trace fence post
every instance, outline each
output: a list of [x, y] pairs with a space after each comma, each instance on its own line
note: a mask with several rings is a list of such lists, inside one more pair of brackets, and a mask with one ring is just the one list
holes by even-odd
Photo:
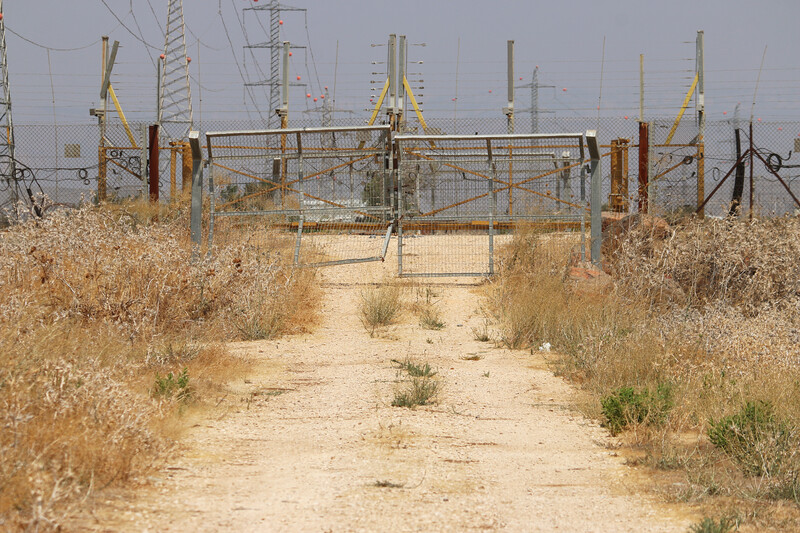
[[754, 183], [753, 164], [754, 145], [753, 140], [753, 124], [751, 119], [749, 126], [749, 147], [748, 151], [749, 157], [749, 220], [753, 219], [755, 209], [754, 204], [755, 187]]
[[655, 178], [655, 142], [650, 142], [649, 133], [655, 129], [651, 127], [654, 123], [649, 121], [648, 127], [647, 166], [646, 174], [648, 178], [647, 185], [647, 212], [650, 213], [653, 207], [657, 205], [657, 201], [658, 185], [656, 181], [652, 181], [649, 179], [651, 176]]
[[151, 125], [149, 129], [149, 196], [151, 202], [158, 202], [159, 198], [159, 150], [158, 141], [159, 137], [158, 133], [159, 125]]
[[600, 154], [597, 139], [597, 134], [595, 130], [590, 130], [586, 132], [586, 139], [591, 161], [590, 160], [591, 183], [590, 210], [591, 236], [591, 259], [593, 264], [598, 267], [602, 268], [602, 235], [601, 194], [602, 180]]
[[619, 138], [611, 141], [611, 188], [609, 200], [611, 211], [618, 212], [628, 212], [628, 140], [623, 138]]
[[191, 190], [193, 175], [193, 153], [189, 142], [184, 142], [182, 145], [182, 174], [181, 189], [184, 193]]
[[98, 151], [98, 180], [97, 199], [98, 203], [107, 200], [107, 165], [105, 145], [100, 144]]
[[649, 124], [645, 122], [639, 122], [639, 147], [638, 151], [639, 161], [638, 192], [638, 207], [639, 213], [648, 213], [649, 207], [649, 199], [648, 195], [649, 179]]
[[[399, 278], [403, 276], [403, 232], [404, 206], [402, 189], [403, 173], [403, 149], [401, 140], [389, 138], [388, 142], [395, 144], [389, 148], [393, 151], [393, 156], [396, 155], [396, 163], [392, 163], [394, 176], [393, 193], [395, 197], [395, 209], [397, 240], [398, 274]], [[350, 167], [352, 173], [352, 164]]]
[[148, 129], [146, 124], [140, 124], [140, 140], [141, 144], [140, 151], [140, 176], [141, 182], [139, 191], [141, 198], [145, 198], [145, 196], [148, 192], [149, 187], [148, 174]]
[[170, 202], [174, 202], [177, 191], [177, 148], [180, 143], [174, 141], [169, 143], [170, 161]]
[[[202, 155], [199, 140], [199, 131], [189, 131], [188, 153], [191, 159], [191, 200], [190, 227], [191, 239], [193, 243], [193, 259], [198, 256], [202, 238], [201, 232], [202, 224], [202, 198], [203, 190]], [[187, 151], [184, 151], [184, 161], [186, 161]]]
[[[698, 144], [697, 155], [697, 206], [703, 206], [705, 199], [704, 176], [704, 140], [701, 139]], [[698, 217], [702, 220], [704, 217], [704, 207], [701, 207], [697, 212]]]
[[494, 263], [493, 259], [494, 247], [494, 223], [496, 211], [496, 201], [495, 182], [497, 178], [497, 168], [496, 163], [493, 158], [491, 139], [486, 139], [489, 166], [491, 171], [491, 179], [488, 180], [489, 190], [490, 209], [489, 214], [489, 269], [489, 275], [494, 275]]
[[[207, 243], [207, 256], [212, 257], [212, 249], [214, 237], [215, 221], [215, 195], [214, 172], [214, 166], [212, 154], [209, 147], [209, 157], [207, 161], [208, 173], [209, 208], [209, 219]], [[210, 148], [210, 141], [207, 142]]]

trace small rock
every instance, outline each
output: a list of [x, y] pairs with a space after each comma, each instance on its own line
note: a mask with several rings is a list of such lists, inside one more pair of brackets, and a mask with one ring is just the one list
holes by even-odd
[[567, 273], [567, 277], [572, 283], [574, 290], [585, 293], [595, 293], [604, 294], [613, 289], [613, 278], [603, 271], [595, 268], [570, 267]]

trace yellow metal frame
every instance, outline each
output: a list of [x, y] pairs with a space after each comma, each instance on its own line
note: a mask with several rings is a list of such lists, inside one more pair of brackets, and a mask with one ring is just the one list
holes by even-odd
[[686, 110], [697, 85], [698, 81], [698, 74], [696, 74], [684, 100], [680, 110], [672, 127], [666, 140], [665, 145], [669, 145]]
[[132, 133], [126, 118], [120, 104], [118, 99], [112, 86], [109, 83], [108, 91], [112, 99], [118, 114], [124, 127], [128, 137], [133, 147], [138, 149], [138, 146]]
[[368, 122], [368, 125], [373, 125], [378, 115], [384, 100], [389, 88], [389, 79], [387, 78], [381, 93], [371, 116]]
[[[409, 100], [422, 127], [424, 132], [427, 134], [428, 127], [411, 88], [406, 77], [403, 77], [403, 86], [409, 98]], [[389, 81], [388, 77], [379, 96], [367, 125], [373, 125], [379, 113], [389, 89]]]
[[413, 93], [406, 78], [404, 76], [403, 81], [403, 85], [408, 95], [413, 108], [422, 127], [424, 132], [427, 134], [427, 125], [417, 103]]

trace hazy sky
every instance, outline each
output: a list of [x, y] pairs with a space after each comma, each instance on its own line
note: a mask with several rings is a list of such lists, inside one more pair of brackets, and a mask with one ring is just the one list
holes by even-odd
[[[540, 107], [556, 110], [559, 116], [596, 116], [603, 70], [601, 112], [603, 116], [638, 116], [640, 52], [645, 55], [645, 116], [674, 116], [693, 77], [696, 30], [706, 31], [706, 102], [709, 119], [723, 119], [741, 102], [743, 116], [748, 116], [764, 47], [768, 46], [754, 113], [765, 120], [800, 120], [800, 48], [796, 28], [800, 15], [799, 0], [669, 0], [575, 0], [568, 2], [441, 0], [384, 2], [379, 0], [297, 0], [286, 3], [309, 11], [283, 13], [282, 39], [312, 48], [294, 51], [291, 70], [311, 86], [291, 89], [290, 120], [315, 116], [300, 113], [319, 104], [306, 98], [306, 91], [318, 96], [326, 85], [336, 90], [336, 107], [367, 116], [371, 87], [382, 85], [385, 56], [388, 33], [407, 34], [409, 42], [427, 45], [409, 47], [410, 60], [425, 62], [409, 66], [411, 81], [419, 87], [426, 117], [452, 117], [456, 109], [459, 117], [500, 116], [506, 95], [506, 39], [516, 40], [516, 79], [519, 84], [529, 83], [534, 66], [540, 66], [540, 82], [557, 88], [540, 90]], [[7, 49], [15, 123], [91, 123], [87, 110], [99, 102], [101, 35], [106, 34], [122, 43], [111, 80], [130, 120], [154, 120], [156, 101], [155, 60], [163, 47], [167, 0], [104, 0], [19, 0], [3, 1], [7, 30]], [[242, 10], [269, 0], [184, 0], [195, 120], [256, 119], [267, 114], [267, 92], [259, 87], [246, 94], [242, 81], [258, 81], [268, 69], [268, 50], [243, 50], [245, 44], [265, 41], [268, 14]], [[519, 88], [516, 107], [529, 107], [530, 91]], [[28, 43], [11, 31], [42, 46]]]

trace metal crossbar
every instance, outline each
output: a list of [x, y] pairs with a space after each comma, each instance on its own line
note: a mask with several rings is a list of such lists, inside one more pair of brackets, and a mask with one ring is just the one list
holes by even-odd
[[581, 247], [581, 257], [585, 258], [587, 156], [583, 134], [455, 135], [392, 135], [389, 125], [345, 128], [316, 128], [207, 132], [210, 207], [209, 246], [224, 246], [226, 237], [237, 232], [276, 232], [282, 240], [281, 248], [298, 265], [310, 267], [384, 261], [396, 235], [399, 276], [486, 276], [494, 274], [497, 253], [521, 227], [560, 236], [572, 245]]
[[[398, 272], [403, 277], [486, 276], [494, 274], [497, 246], [504, 246], [522, 224], [541, 231], [583, 234], [588, 207], [572, 190], [573, 182], [581, 181], [581, 191], [585, 190], [586, 160], [583, 133], [557, 134], [473, 135], [396, 135], [395, 152], [400, 162], [398, 170]], [[585, 237], [579, 240], [585, 247]]]
[[388, 167], [392, 151], [389, 126], [315, 128], [210, 132], [206, 134], [207, 144], [211, 214], [209, 226], [209, 243], [223, 246], [226, 232], [247, 231], [251, 232], [272, 231], [285, 235], [287, 252], [299, 266], [323, 266], [384, 260], [393, 230], [392, 197], [390, 189], [391, 172]]

